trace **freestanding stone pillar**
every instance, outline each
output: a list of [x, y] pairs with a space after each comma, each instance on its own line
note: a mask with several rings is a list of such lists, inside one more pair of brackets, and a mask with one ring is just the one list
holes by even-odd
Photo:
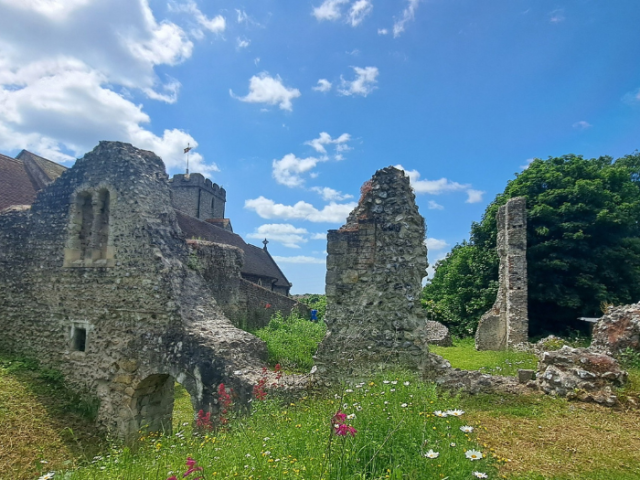
[[497, 248], [500, 260], [499, 275], [499, 287], [497, 297], [492, 309], [485, 313], [480, 320], [476, 334], [475, 341], [477, 350], [503, 350], [528, 340], [528, 298], [526, 249], [527, 245], [526, 230], [526, 200], [523, 196], [511, 199], [499, 209], [497, 216], [498, 233], [497, 242]]
[[362, 195], [357, 207], [350, 214], [345, 225], [338, 230], [330, 230], [328, 234], [326, 287], [327, 305], [325, 319], [328, 331], [315, 356], [318, 373], [334, 377], [367, 375], [390, 366], [402, 365], [414, 369], [427, 369], [427, 363], [433, 363], [426, 344], [425, 315], [420, 303], [421, 284], [427, 265], [427, 251], [425, 243], [425, 221], [418, 211], [408, 177], [399, 169], [388, 167], [378, 171], [361, 189]]

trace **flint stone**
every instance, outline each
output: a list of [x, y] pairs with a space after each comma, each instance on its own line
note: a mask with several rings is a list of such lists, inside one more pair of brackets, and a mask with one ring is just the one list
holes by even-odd
[[427, 343], [431, 345], [443, 346], [444, 347], [449, 347], [453, 345], [451, 336], [448, 328], [439, 322], [427, 320], [426, 323]]

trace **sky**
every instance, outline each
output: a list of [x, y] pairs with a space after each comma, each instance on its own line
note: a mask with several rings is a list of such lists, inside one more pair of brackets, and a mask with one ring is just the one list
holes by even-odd
[[236, 233], [257, 246], [266, 236], [269, 250], [293, 285], [292, 293], [323, 293], [324, 287], [327, 230], [340, 228], [359, 197], [359, 187], [380, 168], [399, 165], [410, 176], [420, 211], [426, 220], [430, 276], [435, 262], [468, 236], [472, 221], [479, 221], [486, 207], [532, 159], [574, 153], [590, 158], [608, 154], [616, 158], [640, 149], [640, 3], [636, 0], [483, 0], [298, 0], [294, 1], [116, 0], [0, 0], [0, 152], [14, 156], [23, 148], [68, 166], [103, 140], [118, 140], [152, 151], [164, 159], [169, 174], [184, 173], [187, 164], [183, 149], [189, 145], [190, 172], [201, 172], [227, 190], [226, 213]]

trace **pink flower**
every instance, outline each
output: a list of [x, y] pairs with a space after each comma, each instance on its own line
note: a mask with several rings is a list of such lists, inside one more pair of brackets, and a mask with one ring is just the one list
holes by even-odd
[[353, 438], [357, 432], [355, 428], [349, 425], [345, 424], [341, 424], [336, 428], [335, 429], [335, 434], [339, 436], [342, 436], [351, 435]]
[[339, 410], [333, 417], [331, 422], [333, 425], [338, 424], [343, 424], [346, 419], [347, 415]]

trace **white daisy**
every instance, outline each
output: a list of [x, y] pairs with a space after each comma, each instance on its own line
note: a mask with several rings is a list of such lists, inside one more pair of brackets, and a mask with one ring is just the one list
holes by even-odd
[[483, 454], [479, 451], [473, 450], [469, 450], [465, 452], [466, 459], [467, 458], [473, 461], [474, 460], [478, 460], [483, 458]]
[[448, 410], [447, 413], [449, 415], [458, 417], [465, 413], [464, 411], [457, 409], [453, 410]]
[[49, 480], [53, 478], [55, 474], [55, 472], [50, 472], [40, 477], [39, 478], [38, 480]]
[[406, 403], [405, 403], [401, 404], [402, 409], [403, 408], [405, 408], [409, 405]]
[[465, 433], [469, 433], [473, 432], [474, 428], [471, 426], [464, 426], [460, 427], [460, 430]]
[[409, 386], [410, 384], [410, 382], [409, 381], [405, 381], [404, 384], [404, 386]]
[[356, 414], [354, 413], [347, 415], [347, 417], [346, 418], [350, 420], [356, 418]]
[[439, 456], [439, 452], [435, 452], [431, 449], [426, 453], [423, 455], [427, 458], [436, 458]]
[[391, 384], [396, 385], [398, 382], [395, 380], [391, 382]]
[[476, 478], [487, 479], [488, 477], [488, 475], [484, 473], [478, 471], [474, 471], [473, 474]]
[[387, 380], [384, 380], [383, 382], [384, 384], [388, 384], [391, 382]]
[[439, 410], [435, 411], [434, 410], [434, 415], [438, 417], [443, 417], [441, 418], [447, 417], [447, 413]]

